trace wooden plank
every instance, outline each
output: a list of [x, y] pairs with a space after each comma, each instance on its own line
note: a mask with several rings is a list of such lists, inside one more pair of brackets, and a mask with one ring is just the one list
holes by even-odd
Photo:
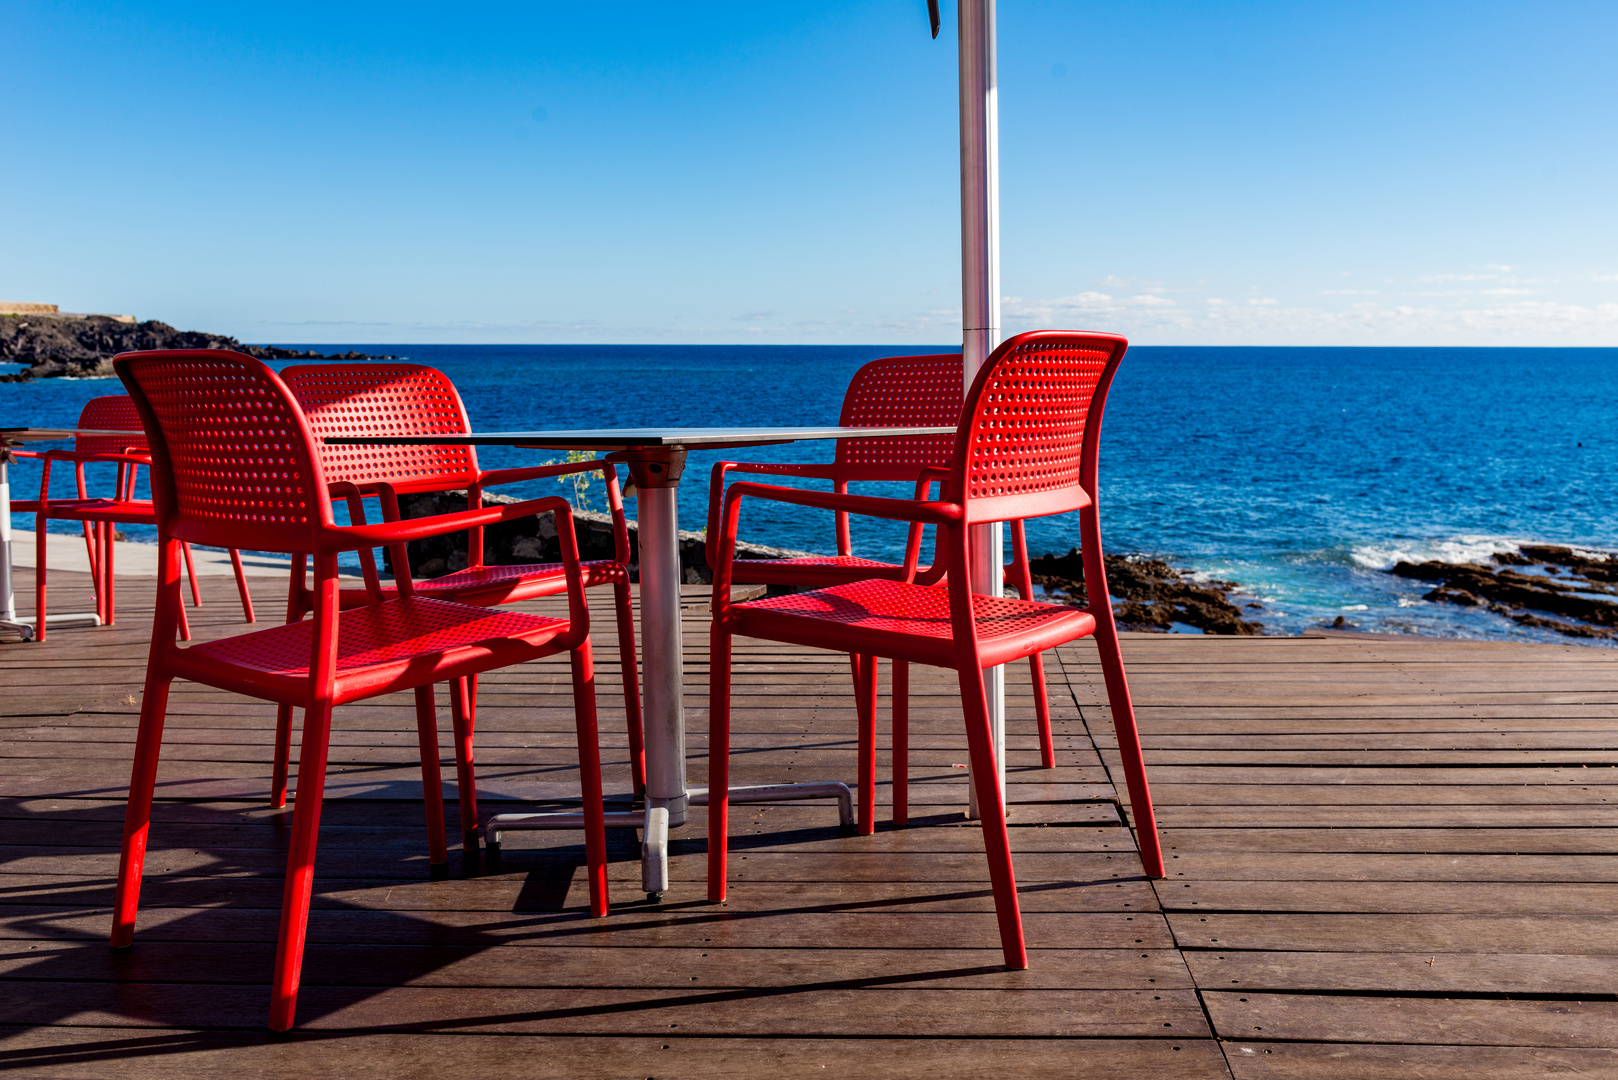
[[1606, 916], [1537, 915], [1515, 916], [1438, 914], [1292, 913], [1264, 914], [1228, 913], [1191, 914], [1171, 911], [1165, 914], [1180, 948], [1342, 952], [1402, 952], [1430, 954], [1436, 952], [1519, 952], [1618, 955], [1618, 921]]
[[660, 1080], [706, 1080], [714, 1075], [796, 1080], [866, 1075], [875, 1061], [890, 1080], [987, 1080], [1011, 1075], [1036, 1080], [1071, 1080], [1078, 1066], [1088, 1080], [1215, 1080], [1230, 1077], [1219, 1047], [1207, 1038], [1093, 1039], [828, 1038], [806, 1039], [690, 1037], [676, 1030], [611, 1038], [540, 1035], [494, 1038], [463, 1034], [351, 1033], [268, 1037], [260, 1032], [171, 1029], [148, 1033], [129, 1029], [85, 1026], [37, 1028], [0, 1026], [0, 1066], [36, 1080], [105, 1080], [111, 1062], [124, 1080], [160, 1077], [176, 1080], [213, 1080], [221, 1076], [251, 1076], [259, 1080], [307, 1080], [312, 1076], [342, 1076], [350, 1080], [425, 1080], [472, 1060], [491, 1075], [522, 1077], [526, 1080], [621, 1080], [655, 1075]]
[[1434, 952], [1426, 955], [1404, 952], [1217, 952], [1192, 950], [1183, 955], [1199, 987], [1205, 990], [1303, 991], [1608, 996], [1618, 981], [1618, 957], [1568, 954]]
[[[813, 986], [696, 990], [539, 988], [323, 987], [309, 970], [299, 999], [299, 1026], [303, 1031], [408, 1030], [493, 1034], [577, 1034], [638, 1036], [650, 1029], [701, 1037], [854, 1037], [906, 1030], [913, 1037], [1134, 1037], [1209, 1037], [1208, 1025], [1193, 993], [1185, 990], [997, 991], [954, 989], [944, 993], [904, 988], [824, 988]], [[259, 1026], [268, 1010], [267, 987], [142, 983], [138, 989], [113, 984], [37, 982], [28, 996], [0, 1004], [0, 1017], [11, 1024], [59, 1022], [70, 1017], [78, 1024], [136, 1027]]]
[[1158, 888], [1164, 907], [1175, 910], [1284, 912], [1289, 911], [1387, 913], [1547, 914], [1603, 915], [1618, 912], [1618, 884], [1546, 882], [1531, 883], [1403, 881], [1395, 882], [1369, 881], [1206, 881], [1160, 884]]
[[1237, 1080], [1481, 1080], [1542, 1080], [1546, 1077], [1564, 1075], [1603, 1080], [1618, 1079], [1618, 1049], [1436, 1045], [1380, 1045], [1329, 1043], [1264, 1043], [1241, 1041], [1223, 1044]]
[[1219, 1037], [1227, 1039], [1276, 1039], [1311, 1041], [1611, 1048], [1613, 1030], [1618, 1030], [1618, 1001], [1533, 1001], [1449, 998], [1355, 997], [1219, 992], [1205, 992], [1202, 996]]
[[[478, 945], [438, 946], [316, 943], [307, 950], [305, 965], [310, 986], [535, 987], [592, 989], [655, 988], [668, 990], [819, 987], [1029, 991], [1105, 989], [1190, 990], [1193, 982], [1176, 950], [1085, 950], [1034, 949], [1026, 970], [1011, 971], [982, 950], [829, 948], [773, 949], [640, 948], [550, 945], [538, 957], [532, 948]], [[276, 951], [273, 942], [246, 942], [225, 950], [213, 942], [156, 941], [126, 954], [115, 953], [100, 942], [48, 942], [0, 941], [0, 979], [28, 981], [165, 982], [264, 985]]]
[[1190, 852], [1169, 854], [1168, 878], [1331, 882], [1379, 880], [1398, 881], [1494, 881], [1601, 882], [1618, 881], [1618, 855], [1419, 854], [1355, 853], [1351, 859], [1337, 854], [1295, 853]]

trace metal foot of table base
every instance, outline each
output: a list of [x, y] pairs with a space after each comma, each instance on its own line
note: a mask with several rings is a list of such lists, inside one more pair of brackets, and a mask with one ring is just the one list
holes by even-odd
[[34, 626], [25, 622], [5, 620], [0, 620], [0, 632], [8, 632], [16, 634], [23, 642], [32, 641], [35, 635]]
[[[837, 799], [840, 824], [851, 829], [855, 823], [852, 792], [848, 786], [839, 782], [814, 782], [810, 783], [732, 787], [728, 790], [728, 799], [733, 804], [766, 803], [811, 799]], [[692, 787], [688, 790], [691, 805], [708, 805], [708, 789]]]
[[[639, 828], [643, 830], [642, 858], [643, 888], [650, 900], [660, 900], [668, 888], [668, 845], [669, 813], [666, 807], [651, 806], [643, 814], [636, 812], [608, 812], [604, 814], [606, 828]], [[583, 812], [562, 813], [525, 813], [496, 815], [489, 820], [484, 829], [485, 841], [491, 849], [498, 849], [504, 830], [581, 830], [586, 826]]]
[[[45, 623], [50, 626], [80, 623], [97, 626], [103, 625], [101, 618], [93, 612], [51, 614], [46, 616]], [[19, 620], [0, 620], [0, 632], [8, 631], [19, 635], [22, 641], [33, 641], [36, 635], [34, 624]]]

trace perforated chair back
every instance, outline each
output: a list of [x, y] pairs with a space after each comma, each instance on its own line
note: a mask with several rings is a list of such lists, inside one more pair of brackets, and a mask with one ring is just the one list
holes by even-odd
[[[92, 399], [82, 408], [77, 425], [80, 429], [110, 431], [141, 431], [141, 420], [133, 402], [128, 395], [111, 395]], [[146, 451], [147, 443], [143, 435], [128, 436], [76, 436], [74, 446], [77, 453], [89, 455], [100, 454], [121, 454], [129, 450]]]
[[1094, 502], [1100, 426], [1107, 390], [1128, 343], [1115, 335], [1042, 331], [1018, 335], [1001, 344], [980, 369], [965, 403], [953, 453], [950, 498], [966, 507], [967, 521], [999, 521], [1061, 513]]
[[[955, 426], [961, 414], [963, 391], [963, 361], [960, 353], [882, 358], [863, 365], [853, 377], [846, 392], [839, 422], [840, 426]], [[835, 463], [839, 481], [913, 481], [920, 467], [948, 464], [956, 440], [954, 434], [838, 440]]]
[[[462, 399], [449, 379], [434, 368], [408, 364], [366, 364], [362, 365], [305, 365], [285, 368], [280, 375], [302, 407], [318, 440], [333, 436], [463, 434], [471, 430]], [[472, 446], [337, 446], [320, 443], [327, 480], [361, 484], [386, 480], [401, 491], [437, 491], [464, 487], [477, 482], [478, 466]]]
[[113, 364], [131, 394], [152, 452], [151, 482], [160, 531], [177, 539], [221, 547], [293, 553], [316, 551], [319, 533], [332, 525], [330, 502], [315, 440], [291, 392], [268, 366], [240, 353], [210, 350], [168, 350], [120, 354]]

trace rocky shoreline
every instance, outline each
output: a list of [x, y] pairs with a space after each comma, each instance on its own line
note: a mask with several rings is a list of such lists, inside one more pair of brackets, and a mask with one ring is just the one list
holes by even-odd
[[25, 370], [12, 374], [0, 374], [0, 382], [21, 382], [54, 377], [83, 378], [112, 376], [112, 358], [121, 352], [156, 349], [215, 349], [239, 351], [263, 360], [344, 360], [399, 359], [350, 351], [332, 355], [261, 345], [245, 345], [233, 337], [180, 330], [160, 321], [126, 322], [109, 315], [70, 316], [46, 314], [0, 315], [0, 362], [29, 364]]
[[[1236, 582], [1196, 579], [1160, 560], [1137, 556], [1108, 555], [1104, 557], [1108, 590], [1115, 602], [1115, 615], [1121, 629], [1169, 632], [1178, 624], [1194, 627], [1209, 635], [1254, 635], [1262, 632], [1264, 624], [1243, 618], [1244, 611], [1228, 598], [1240, 588]], [[1086, 602], [1081, 551], [1074, 549], [1062, 557], [1048, 554], [1029, 560], [1033, 583], [1045, 592], [1048, 601], [1084, 606]], [[1258, 608], [1256, 601], [1246, 607]]]
[[1618, 640], [1618, 555], [1594, 556], [1556, 545], [1523, 545], [1513, 552], [1493, 554], [1493, 566], [1430, 561], [1419, 563], [1399, 562], [1388, 571], [1395, 576], [1437, 584], [1422, 599], [1468, 607], [1481, 607], [1523, 626], [1552, 630], [1569, 637]]

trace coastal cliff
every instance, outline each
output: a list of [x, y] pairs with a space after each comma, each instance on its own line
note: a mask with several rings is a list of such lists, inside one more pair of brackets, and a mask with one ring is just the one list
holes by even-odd
[[16, 382], [49, 377], [101, 377], [113, 375], [111, 360], [120, 352], [157, 349], [221, 349], [242, 352], [262, 360], [332, 360], [397, 359], [353, 352], [331, 355], [260, 345], [245, 345], [233, 337], [194, 331], [182, 331], [160, 321], [129, 322], [111, 315], [0, 314], [0, 363], [22, 363], [30, 366], [16, 374], [0, 374], [0, 381]]

